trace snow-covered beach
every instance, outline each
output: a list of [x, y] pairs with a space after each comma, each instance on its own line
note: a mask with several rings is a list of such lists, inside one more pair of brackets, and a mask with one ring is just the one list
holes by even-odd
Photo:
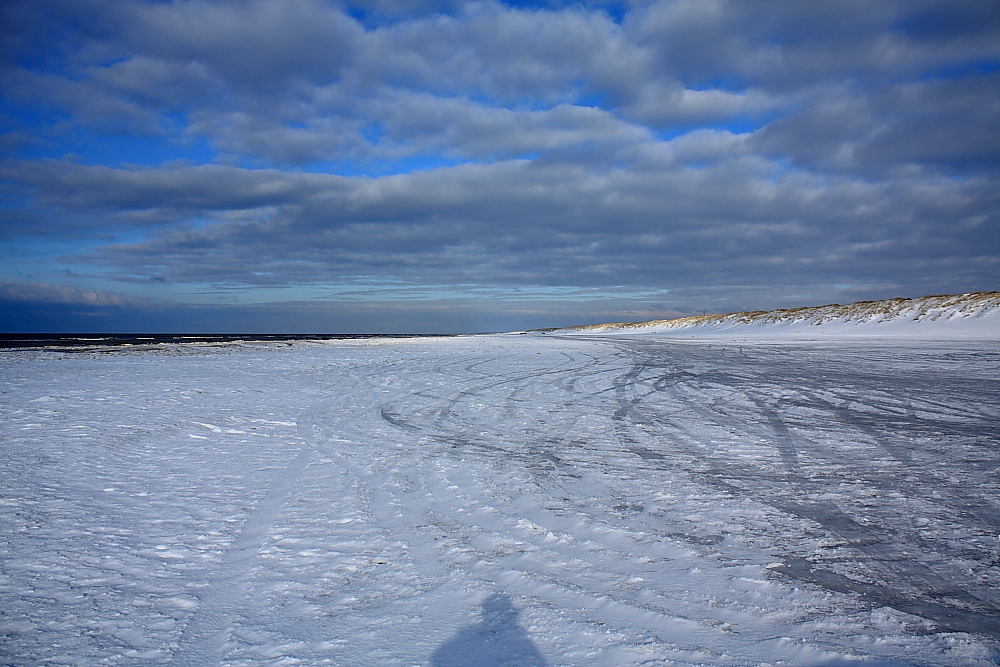
[[810, 340], [575, 331], [421, 339], [97, 348], [79, 352], [25, 350], [0, 352], [3, 457], [0, 461], [0, 663], [16, 665], [550, 665], [996, 665], [1000, 635], [1000, 350], [993, 339], [929, 336]]

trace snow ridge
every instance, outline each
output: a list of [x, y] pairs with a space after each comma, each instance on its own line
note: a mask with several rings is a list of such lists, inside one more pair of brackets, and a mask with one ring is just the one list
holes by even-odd
[[666, 333], [679, 330], [697, 329], [699, 333], [721, 332], [750, 333], [757, 329], [772, 335], [783, 330], [792, 333], [800, 332], [846, 334], [891, 334], [910, 335], [931, 334], [994, 338], [1000, 337], [1000, 291], [967, 293], [959, 295], [934, 295], [911, 299], [897, 298], [873, 301], [863, 301], [845, 305], [837, 304], [766, 311], [750, 311], [641, 322], [613, 323], [572, 327], [562, 331]]

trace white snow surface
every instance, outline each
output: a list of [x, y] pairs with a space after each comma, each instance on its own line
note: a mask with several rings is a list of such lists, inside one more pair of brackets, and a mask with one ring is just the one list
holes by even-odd
[[700, 337], [791, 339], [871, 338], [984, 339], [1000, 340], [1000, 292], [979, 292], [959, 295], [926, 296], [914, 299], [893, 299], [790, 309], [695, 316], [669, 320], [591, 325], [561, 330], [561, 333], [594, 333], [681, 335]]
[[82, 351], [27, 350], [0, 352], [0, 614], [0, 663], [15, 665], [368, 665], [455, 667], [470, 665], [995, 665], [1000, 634], [1000, 352], [991, 341], [869, 340], [820, 342], [692, 340], [658, 337], [528, 334], [279, 344], [133, 346]]

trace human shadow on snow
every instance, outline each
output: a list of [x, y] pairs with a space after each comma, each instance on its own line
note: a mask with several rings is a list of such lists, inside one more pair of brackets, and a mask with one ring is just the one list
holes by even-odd
[[432, 654], [431, 667], [545, 667], [546, 662], [524, 630], [518, 623], [519, 611], [513, 607], [508, 596], [501, 594], [492, 594], [482, 605], [482, 622], [461, 629]]

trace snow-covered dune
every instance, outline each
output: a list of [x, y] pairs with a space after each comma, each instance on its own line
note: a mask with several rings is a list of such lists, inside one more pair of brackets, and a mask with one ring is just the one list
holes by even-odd
[[909, 299], [899, 298], [875, 301], [864, 301], [845, 305], [835, 304], [812, 307], [708, 315], [645, 322], [613, 323], [576, 327], [564, 331], [588, 333], [636, 333], [683, 334], [696, 336], [811, 337], [883, 337], [998, 339], [1000, 335], [1000, 292], [977, 292], [958, 295], [940, 295]]

